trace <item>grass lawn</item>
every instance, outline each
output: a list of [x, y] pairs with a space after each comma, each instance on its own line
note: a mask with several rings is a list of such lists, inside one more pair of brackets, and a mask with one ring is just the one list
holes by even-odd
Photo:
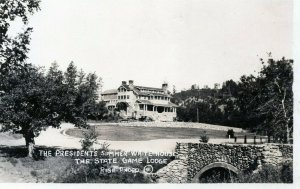
[[[206, 135], [212, 138], [226, 138], [227, 131], [213, 130], [207, 130], [195, 128], [187, 128], [153, 127], [132, 127], [128, 126], [124, 127], [120, 126], [104, 126], [95, 126], [97, 134], [101, 140], [119, 141], [141, 141], [145, 140], [164, 139], [185, 139], [198, 138], [206, 132]], [[78, 137], [83, 137], [83, 129], [73, 128], [75, 129], [68, 129], [66, 132], [67, 135]], [[235, 133], [238, 134], [240, 133]]]
[[[71, 158], [57, 157], [50, 157], [43, 159], [37, 160], [27, 157], [27, 148], [24, 146], [4, 146], [0, 145], [0, 182], [24, 182], [28, 183], [43, 182], [41, 183], [57, 182], [61, 175], [64, 175], [66, 168], [75, 162]], [[35, 149], [51, 150], [55, 150], [55, 148], [42, 147], [38, 147]]]

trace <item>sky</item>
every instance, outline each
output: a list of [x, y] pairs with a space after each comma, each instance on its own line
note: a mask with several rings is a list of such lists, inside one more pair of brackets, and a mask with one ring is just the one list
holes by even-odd
[[[86, 72], [96, 72], [98, 76], [103, 78], [104, 90], [118, 87], [122, 81], [134, 80], [135, 84], [154, 87], [161, 87], [162, 82], [168, 82], [171, 90], [174, 84], [177, 90], [188, 89], [193, 84], [198, 84], [201, 88], [205, 85], [212, 87], [214, 83], [221, 83], [227, 80], [232, 79], [236, 81], [243, 75], [255, 74], [261, 67], [260, 58], [267, 58], [267, 52], [272, 52], [272, 57], [278, 59], [282, 57], [293, 58], [293, 0], [287, 0], [158, 0], [91, 0], [87, 1], [79, 0], [42, 0], [41, 10], [32, 16], [29, 23], [34, 29], [30, 46], [29, 61], [36, 65], [48, 67], [56, 60], [63, 71], [72, 60], [79, 69], [81, 68]], [[19, 30], [16, 24], [11, 30]]]

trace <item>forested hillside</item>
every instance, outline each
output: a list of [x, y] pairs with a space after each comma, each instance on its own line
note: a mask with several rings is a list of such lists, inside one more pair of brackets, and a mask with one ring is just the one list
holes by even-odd
[[199, 122], [246, 128], [260, 133], [274, 136], [280, 140], [286, 140], [292, 136], [293, 114], [293, 94], [292, 90], [293, 78], [293, 60], [288, 60], [284, 58], [276, 61], [270, 58], [267, 62], [262, 61], [263, 67], [260, 71], [257, 76], [251, 75], [248, 76], [244, 75], [236, 82], [232, 80], [225, 81], [220, 88], [216, 87], [213, 89], [207, 87], [200, 89], [194, 85], [188, 90], [179, 92], [174, 94], [172, 101], [180, 105], [177, 112], [178, 121], [195, 122]]

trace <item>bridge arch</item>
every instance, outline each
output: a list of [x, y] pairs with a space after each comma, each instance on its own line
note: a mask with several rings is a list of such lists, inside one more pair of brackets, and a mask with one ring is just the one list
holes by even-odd
[[199, 178], [200, 178], [202, 174], [211, 169], [216, 168], [223, 168], [233, 172], [236, 174], [240, 173], [239, 172], [239, 170], [235, 167], [234, 166], [224, 162], [215, 162], [213, 163], [212, 163], [208, 165], [207, 165], [200, 170], [194, 177], [191, 182], [194, 183], [199, 183]]

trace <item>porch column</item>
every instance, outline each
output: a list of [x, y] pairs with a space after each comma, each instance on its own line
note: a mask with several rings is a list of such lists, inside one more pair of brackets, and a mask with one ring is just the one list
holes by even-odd
[[155, 107], [153, 104], [153, 112], [155, 108]]

